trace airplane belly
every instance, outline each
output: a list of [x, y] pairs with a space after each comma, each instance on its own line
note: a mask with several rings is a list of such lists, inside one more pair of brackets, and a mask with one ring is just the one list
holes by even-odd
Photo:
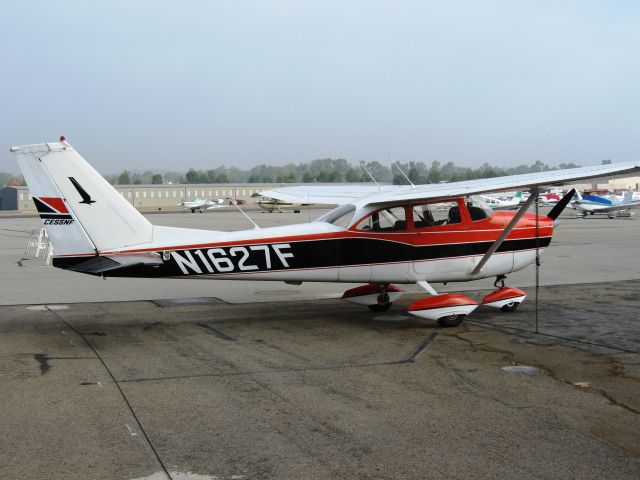
[[411, 283], [415, 281], [412, 270], [412, 262], [402, 262], [398, 263], [381, 265], [375, 265], [372, 267], [371, 278], [371, 282], [388, 283]]
[[356, 283], [365, 282], [370, 282], [372, 279], [372, 269], [371, 265], [365, 265], [363, 266], [355, 266], [343, 267], [338, 269], [338, 280], [341, 282], [352, 282]]
[[450, 232], [419, 234], [414, 241], [415, 252], [412, 267], [413, 272], [418, 279], [428, 279], [432, 281], [460, 281], [468, 278], [469, 274], [474, 267], [474, 256], [475, 251], [472, 243], [451, 243], [453, 237]]
[[469, 274], [474, 267], [473, 257], [462, 257], [460, 258], [452, 258], [425, 260], [418, 260], [413, 262], [413, 268], [416, 279], [425, 280], [435, 282], [462, 281], [470, 279]]

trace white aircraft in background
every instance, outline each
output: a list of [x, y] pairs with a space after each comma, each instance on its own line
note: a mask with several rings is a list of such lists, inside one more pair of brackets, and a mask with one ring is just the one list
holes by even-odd
[[522, 191], [517, 191], [511, 196], [505, 196], [499, 197], [491, 195], [481, 195], [482, 199], [494, 210], [514, 210], [518, 209], [522, 201], [523, 195]]
[[310, 205], [307, 203], [298, 203], [280, 200], [264, 196], [259, 193], [261, 192], [257, 192], [252, 195], [253, 198], [258, 198], [256, 204], [265, 212], [272, 213], [275, 211], [282, 213], [286, 209], [291, 209], [298, 210], [303, 207], [307, 207]]
[[633, 208], [637, 208], [640, 204], [638, 201], [633, 201], [634, 192], [628, 191], [624, 196], [622, 200], [615, 200], [609, 199], [595, 195], [587, 195], [583, 196], [578, 192], [576, 192], [576, 199], [571, 204], [571, 208], [578, 210], [577, 218], [584, 218], [589, 214], [606, 214], [611, 218], [615, 218], [618, 213], [627, 211]]
[[[640, 172], [640, 163], [613, 164], [442, 184], [411, 186], [311, 186], [291, 187], [262, 192], [265, 197], [296, 203], [339, 204], [337, 208], [310, 223], [228, 232], [152, 225], [64, 140], [12, 148], [53, 247], [53, 267], [105, 277], [156, 278], [160, 277], [282, 281], [298, 284], [302, 282], [333, 282], [362, 283], [343, 294], [343, 299], [378, 312], [387, 310], [404, 291], [394, 284], [417, 284], [432, 296], [412, 302], [407, 309], [414, 316], [437, 321], [442, 326], [456, 326], [480, 305], [513, 311], [526, 299], [525, 291], [504, 286], [505, 275], [535, 263], [537, 253], [550, 245], [555, 220], [573, 196], [573, 189], [546, 215], [527, 213], [541, 187], [564, 185], [579, 180]], [[461, 294], [438, 294], [431, 282], [463, 282], [496, 276], [496, 290], [478, 301]], [[494, 212], [477, 195], [495, 191], [509, 191], [528, 188], [533, 193], [517, 212]]]
[[191, 210], [191, 213], [194, 213], [197, 209], [201, 214], [205, 210], [220, 208], [228, 206], [229, 203], [224, 199], [218, 199], [215, 201], [205, 200], [196, 198], [192, 201], [183, 201], [177, 205], [182, 206], [184, 210]]

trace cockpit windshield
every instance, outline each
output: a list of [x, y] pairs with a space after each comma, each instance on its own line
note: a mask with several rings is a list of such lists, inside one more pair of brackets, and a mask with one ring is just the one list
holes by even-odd
[[351, 204], [347, 204], [339, 207], [323, 215], [314, 221], [320, 222], [324, 222], [329, 223], [342, 228], [346, 228], [350, 223], [356, 210], [355, 205]]

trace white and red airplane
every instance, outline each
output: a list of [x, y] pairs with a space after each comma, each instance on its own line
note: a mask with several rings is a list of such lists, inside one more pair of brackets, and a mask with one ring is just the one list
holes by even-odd
[[[348, 186], [289, 187], [261, 193], [282, 201], [335, 204], [340, 206], [311, 223], [232, 232], [210, 231], [152, 225], [84, 160], [63, 138], [58, 142], [12, 147], [54, 249], [53, 265], [58, 268], [107, 277], [179, 277], [204, 276], [217, 279], [286, 281], [290, 283], [313, 282], [360, 282], [364, 285], [345, 292], [343, 299], [381, 311], [387, 310], [403, 291], [394, 284], [418, 284], [432, 295], [411, 304], [408, 309], [412, 315], [437, 321], [444, 326], [456, 326], [480, 304], [461, 294], [438, 294], [430, 284], [436, 282], [460, 282], [491, 277], [501, 278], [534, 263], [537, 248], [544, 250], [551, 241], [555, 220], [574, 194], [570, 191], [547, 216], [527, 213], [541, 186], [560, 186], [577, 180], [640, 172], [640, 163], [614, 164], [443, 184], [416, 186]], [[530, 188], [533, 194], [517, 212], [493, 212], [476, 194]], [[514, 309], [527, 297], [523, 290], [502, 286], [484, 298], [481, 304], [509, 311]]]

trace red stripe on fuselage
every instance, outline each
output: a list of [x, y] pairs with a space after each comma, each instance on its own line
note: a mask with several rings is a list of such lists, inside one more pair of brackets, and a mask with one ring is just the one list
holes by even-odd
[[[343, 238], [367, 238], [391, 241], [414, 246], [421, 246], [441, 244], [453, 244], [494, 241], [498, 238], [514, 214], [510, 212], [497, 212], [491, 217], [484, 220], [419, 229], [412, 228], [408, 230], [396, 232], [379, 232], [348, 230], [339, 232], [259, 238], [196, 244], [174, 245], [150, 248], [127, 250], [104, 251], [99, 253], [104, 255], [111, 254], [154, 252], [166, 250], [178, 250], [273, 243], [281, 243], [317, 240], [327, 240]], [[534, 214], [525, 214], [508, 236], [508, 240], [534, 238], [536, 234]], [[538, 234], [540, 238], [553, 236], [553, 222], [545, 216], [539, 216]]]

